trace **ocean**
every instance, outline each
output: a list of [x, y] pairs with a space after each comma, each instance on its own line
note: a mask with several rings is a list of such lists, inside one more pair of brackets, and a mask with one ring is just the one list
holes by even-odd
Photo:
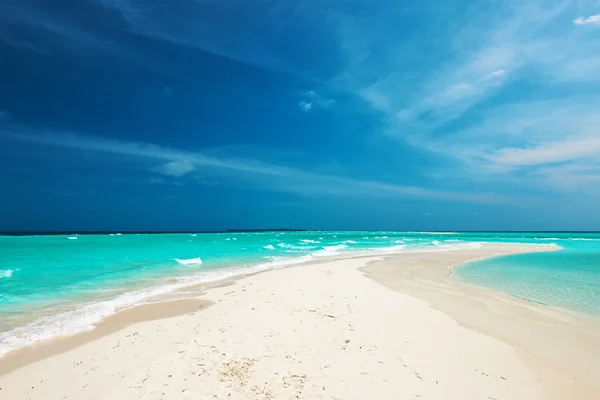
[[357, 232], [241, 232], [237, 233], [127, 234], [86, 234], [22, 236], [0, 236], [0, 354], [49, 338], [93, 329], [93, 324], [122, 309], [153, 300], [187, 286], [214, 281], [237, 275], [273, 269], [320, 259], [330, 259], [373, 254], [388, 254], [407, 251], [445, 251], [457, 248], [478, 246], [482, 242], [502, 242], [556, 244], [564, 249], [556, 252], [517, 255], [470, 263], [455, 270], [456, 277], [467, 282], [486, 286], [532, 301], [546, 303], [589, 313], [600, 314], [600, 234], [557, 233]]

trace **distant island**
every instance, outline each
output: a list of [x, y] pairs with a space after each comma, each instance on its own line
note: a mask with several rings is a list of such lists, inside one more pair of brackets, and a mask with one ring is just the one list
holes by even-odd
[[129, 231], [125, 230], [117, 231], [0, 231], [0, 236], [40, 236], [63, 235], [104, 235], [121, 233], [119, 234], [204, 234], [227, 233], [280, 232], [308, 232], [304, 229], [282, 228], [277, 228], [273, 229], [269, 228], [263, 229], [230, 229], [219, 231]]
[[230, 233], [234, 233], [253, 232], [304, 232], [308, 231], [304, 229], [282, 228], [277, 228], [273, 229], [228, 229], [227, 232]]

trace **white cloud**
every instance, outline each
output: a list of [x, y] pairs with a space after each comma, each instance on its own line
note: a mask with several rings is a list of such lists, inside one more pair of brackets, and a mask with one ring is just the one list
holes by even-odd
[[[591, 160], [600, 155], [600, 139], [598, 139], [598, 126], [600, 126], [600, 114], [596, 112], [600, 103], [595, 97], [573, 97], [560, 100], [549, 100], [534, 102], [523, 102], [494, 107], [485, 113], [479, 114], [479, 122], [430, 142], [428, 146], [429, 150], [458, 159], [462, 164], [462, 174], [455, 174], [463, 179], [481, 180], [488, 173], [488, 180], [510, 182], [517, 185], [521, 184], [530, 186], [535, 183], [532, 178], [523, 179], [523, 170], [531, 171], [547, 165], [561, 163], [577, 163]], [[510, 171], [516, 171], [513, 177]]]
[[124, 156], [162, 162], [162, 174], [181, 176], [195, 169], [202, 167], [203, 173], [237, 178], [267, 186], [272, 190], [289, 191], [297, 193], [314, 195], [361, 196], [401, 198], [410, 197], [470, 202], [495, 203], [512, 202], [511, 198], [490, 193], [465, 193], [431, 189], [420, 187], [358, 179], [309, 171], [248, 159], [219, 158], [208, 156], [199, 152], [191, 152], [160, 146], [150, 143], [141, 143], [120, 141], [95, 137], [66, 134], [57, 134], [49, 132], [36, 132], [25, 129], [3, 129], [0, 125], [0, 139], [25, 141], [31, 143], [81, 150], [102, 152]]
[[491, 78], [498, 77], [505, 75], [507, 73], [503, 70], [498, 70], [491, 73], [487, 76], [487, 78]]
[[299, 105], [302, 110], [306, 112], [310, 111], [312, 108], [312, 103], [311, 103], [303, 100], [299, 102]]
[[580, 198], [582, 194], [586, 194], [596, 198], [600, 197], [600, 165], [572, 165], [562, 164], [564, 165], [547, 166], [537, 169], [529, 174], [529, 179], [540, 182], [540, 184], [555, 191], [557, 187], [567, 194]]
[[455, 171], [453, 179], [470, 179], [474, 181], [492, 182], [530, 189], [534, 187], [550, 188], [553, 192], [578, 189], [580, 194], [600, 195], [600, 191], [594, 189], [594, 173], [600, 173], [600, 137], [598, 129], [600, 125], [599, 100], [589, 96], [531, 102], [524, 102], [495, 107], [480, 115], [479, 122], [436, 141], [429, 146], [430, 150], [458, 158], [463, 163], [460, 171]]
[[185, 162], [175, 161], [165, 163], [161, 171], [163, 174], [176, 177], [180, 177], [189, 173], [195, 170], [195, 166], [192, 163], [184, 161]]
[[320, 94], [313, 90], [309, 90], [302, 93], [303, 98], [298, 104], [301, 109], [306, 112], [319, 108], [327, 108], [333, 104], [334, 100], [325, 98]]
[[559, 141], [539, 144], [529, 148], [502, 148], [487, 156], [489, 160], [497, 164], [505, 165], [514, 167], [560, 163], [591, 158], [596, 158], [600, 157], [600, 138], [595, 137], [582, 140]]
[[[495, 5], [494, 12], [473, 6], [464, 15], [464, 20], [460, 24], [432, 28], [435, 32], [448, 28], [447, 32], [432, 39], [425, 34], [407, 38], [391, 29], [369, 30], [369, 23], [346, 20], [339, 34], [344, 40], [340, 47], [346, 52], [349, 64], [339, 79], [375, 109], [382, 112], [387, 134], [455, 162], [453, 179], [507, 183], [512, 187], [531, 185], [551, 179], [551, 175], [540, 172], [558, 164], [594, 164], [593, 159], [600, 156], [596, 139], [600, 134], [600, 102], [594, 94], [600, 90], [600, 41], [586, 30], [574, 29], [569, 20], [569, 14], [578, 8], [573, 1], [550, 2], [535, 0], [526, 2], [509, 0]], [[589, 170], [572, 168], [568, 176], [581, 174], [583, 178], [572, 181], [590, 182]], [[578, 25], [599, 23], [599, 15], [575, 20]], [[428, 19], [418, 21], [425, 26], [429, 23]], [[439, 172], [446, 175], [448, 167]]]
[[[460, 117], [477, 105], [495, 95], [507, 85], [520, 79], [525, 73], [540, 78], [549, 77], [553, 80], [599, 82], [597, 67], [600, 63], [600, 47], [594, 38], [582, 37], [576, 32], [560, 23], [564, 13], [572, 4], [568, 2], [549, 4], [540, 0], [527, 2], [509, 1], [502, 5], [498, 4], [494, 13], [485, 12], [485, 17], [473, 6], [473, 15], [464, 15], [467, 20], [434, 41], [436, 47], [426, 50], [430, 44], [425, 36], [421, 41], [411, 38], [416, 44], [409, 44], [404, 36], [382, 29], [382, 38], [365, 29], [368, 25], [346, 21], [339, 35], [346, 38], [340, 47], [348, 53], [350, 64], [341, 78], [375, 108], [388, 114], [395, 134], [417, 145], [423, 132], [439, 128]], [[443, 59], [431, 58], [438, 56], [440, 45], [445, 45]], [[406, 129], [397, 126], [397, 117]], [[357, 58], [351, 55], [358, 52], [363, 56]]]
[[586, 18], [580, 17], [574, 20], [573, 23], [577, 25], [588, 25], [593, 24], [600, 25], [600, 14], [596, 15], [593, 15]]
[[[379, 74], [377, 80], [359, 88], [358, 93], [375, 108], [385, 112], [392, 116], [392, 124], [397, 118], [402, 124], [415, 125], [427, 128], [435, 128], [461, 116], [472, 107], [495, 93], [506, 83], [508, 73], [518, 68], [521, 62], [517, 35], [512, 27], [497, 23], [498, 27], [489, 26], [477, 41], [472, 40], [472, 33], [455, 32], [454, 44], [457, 48], [450, 59], [437, 63], [433, 66], [428, 64], [414, 65], [415, 70], [404, 74], [397, 72], [407, 69], [402, 57], [392, 58]], [[415, 133], [404, 139], [413, 140], [420, 130], [410, 129], [401, 129], [404, 136], [407, 131]], [[475, 46], [473, 42], [484, 44]]]

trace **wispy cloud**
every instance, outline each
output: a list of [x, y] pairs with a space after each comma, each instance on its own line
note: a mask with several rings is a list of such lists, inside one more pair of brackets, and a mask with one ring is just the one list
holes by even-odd
[[[67, 13], [52, 13], [40, 8], [25, 3], [21, 4], [20, 3], [7, 6], [0, 4], [0, 21], [10, 25], [18, 27], [22, 29], [31, 29], [36, 30], [38, 38], [40, 33], [47, 35], [49, 34], [65, 40], [66, 47], [78, 46], [79, 47], [109, 50], [116, 50], [119, 48], [111, 42], [94, 34], [88, 29], [81, 28], [80, 24], [72, 22], [66, 17]], [[11, 35], [7, 37], [3, 31], [3, 41], [10, 43], [15, 43], [23, 48], [37, 52], [48, 52], [48, 50], [42, 48], [38, 43], [26, 42], [18, 37]]]
[[[572, 16], [578, 6], [576, 2], [567, 0], [551, 2], [535, 0], [530, 2], [510, 1], [494, 5], [494, 10], [478, 5], [464, 9], [462, 23], [447, 25], [432, 12], [431, 21], [420, 19], [419, 23], [435, 32], [435, 40], [429, 37], [424, 31], [407, 39], [390, 28], [367, 31], [366, 25], [348, 17], [341, 26], [342, 48], [349, 53], [347, 70], [340, 78], [374, 109], [379, 111], [388, 127], [385, 133], [421, 149], [436, 153], [462, 166], [461, 180], [479, 179], [482, 174], [489, 173], [494, 182], [509, 181], [513, 184], [532, 185], [531, 178], [544, 185], [552, 175], [540, 172], [556, 164], [571, 164], [569, 175], [586, 174], [593, 168], [593, 158], [598, 156], [599, 100], [586, 94], [600, 91], [600, 40], [590, 31], [573, 27]], [[577, 25], [597, 24], [595, 15], [573, 21]], [[577, 182], [589, 182], [588, 175]], [[395, 15], [395, 19], [402, 19], [403, 15]]]
[[[560, 3], [552, 7], [543, 7], [539, 1], [497, 11], [490, 20], [487, 11], [481, 11], [470, 18], [463, 27], [447, 33], [450, 51], [446, 59], [441, 60], [432, 66], [429, 62], [422, 65], [423, 73], [402, 74], [405, 62], [402, 58], [395, 55], [385, 57], [386, 63], [382, 68], [386, 71], [382, 77], [360, 89], [359, 93], [375, 107], [389, 114], [393, 123], [398, 122], [431, 130], [438, 128], [462, 116], [472, 108], [496, 94], [524, 69], [544, 62], [552, 48], [551, 43], [555, 38], [555, 33], [547, 34], [548, 24], [558, 16], [565, 7]], [[387, 46], [403, 48], [401, 44], [391, 43]], [[370, 44], [375, 49], [379, 49], [375, 42]], [[377, 54], [372, 51], [369, 55], [374, 58]]]
[[540, 181], [548, 187], [554, 187], [559, 186], [575, 193], [581, 193], [582, 187], [597, 196], [600, 195], [600, 164], [573, 164], [551, 165], [543, 166], [532, 171], [526, 176], [533, 181]]
[[588, 17], [580, 17], [574, 20], [573, 23], [577, 25], [589, 25], [591, 24], [600, 25], [600, 14], [596, 15], [592, 15]]
[[498, 183], [504, 181], [515, 185], [529, 188], [541, 186], [557, 191], [579, 189], [579, 193], [598, 195], [598, 191], [589, 183], [596, 182], [592, 174], [600, 172], [600, 139], [598, 139], [598, 126], [600, 126], [600, 115], [594, 111], [600, 106], [600, 102], [593, 97], [578, 97], [534, 102], [523, 102], [497, 107], [482, 115], [479, 122], [445, 137], [431, 145], [430, 149], [445, 154], [452, 154], [465, 163], [465, 169], [472, 172], [468, 175], [473, 179], [480, 179], [488, 173], [488, 179]]
[[313, 90], [310, 90], [303, 93], [302, 96], [303, 98], [298, 104], [301, 109], [306, 112], [316, 109], [327, 108], [334, 104], [335, 100], [325, 98], [320, 94]]
[[[0, 30], [0, 41], [19, 48], [40, 53], [45, 53], [55, 49], [77, 53], [86, 51], [94, 53], [100, 51], [163, 74], [179, 77], [190, 78], [195, 72], [190, 72], [193, 68], [178, 65], [170, 60], [155, 56], [163, 49], [169, 48], [171, 52], [182, 51], [200, 56], [210, 55], [266, 70], [314, 79], [300, 68], [286, 60], [272, 39], [288, 28], [286, 24], [279, 24], [268, 18], [257, 25], [251, 17], [243, 20], [249, 24], [238, 24], [239, 13], [260, 11], [264, 14], [264, 4], [238, 4], [229, 0], [217, 5], [211, 1], [169, 2], [148, 2], [144, 0], [93, 0], [79, 3], [76, 8], [59, 10], [28, 2], [6, 5], [0, 3], [0, 21], [15, 27], [19, 33], [28, 32], [24, 37], [10, 37]], [[272, 6], [268, 9], [272, 14], [284, 13], [289, 7]], [[151, 49], [144, 45], [152, 41], [158, 44]], [[234, 35], [230, 28], [233, 23], [238, 25]], [[82, 19], [84, 13], [99, 17]], [[23, 38], [35, 37], [34, 41]], [[215, 16], [218, 20], [212, 20], [210, 16]]]
[[316, 195], [357, 196], [403, 198], [408, 197], [466, 202], [499, 203], [511, 202], [510, 197], [489, 193], [464, 193], [367, 180], [363, 180], [293, 168], [250, 159], [219, 158], [208, 156], [199, 152], [190, 152], [148, 143], [137, 143], [70, 134], [58, 134], [51, 132], [38, 132], [14, 127], [0, 129], [0, 139], [26, 142], [41, 145], [53, 146], [70, 149], [101, 152], [159, 162], [158, 171], [164, 175], [180, 177], [198, 170], [205, 174], [232, 176], [253, 182], [258, 182], [272, 190], [288, 191], [304, 194]]
[[160, 172], [166, 175], [176, 177], [180, 177], [185, 175], [195, 170], [195, 166], [191, 162], [173, 161], [165, 164], [160, 170]]
[[486, 157], [494, 163], [513, 167], [561, 163], [592, 158], [596, 159], [600, 157], [600, 138], [597, 137], [584, 140], [575, 140], [544, 143], [528, 148], [503, 148]]
[[[203, 52], [262, 69], [299, 77], [315, 82], [321, 82], [315, 74], [307, 73], [307, 67], [290, 60], [290, 52], [282, 52], [280, 38], [295, 38], [299, 31], [297, 18], [304, 9], [313, 10], [313, 5], [306, 1], [298, 5], [277, 1], [253, 2], [198, 0], [183, 2], [149, 2], [142, 0], [92, 0], [96, 4], [120, 14], [129, 32], [136, 36], [185, 49]], [[310, 28], [316, 32], [320, 24], [313, 24]], [[237, 26], [235, 32], [231, 30], [232, 23]], [[314, 48], [319, 46], [313, 43]]]
[[[323, 41], [338, 42], [339, 55], [328, 51], [326, 70], [341, 69], [326, 87], [299, 93], [289, 105], [310, 114], [319, 110], [341, 106], [329, 98], [333, 88], [356, 95], [381, 116], [389, 136], [461, 165], [460, 182], [482, 173], [513, 173], [532, 177], [575, 176], [589, 177], [596, 151], [599, 101], [588, 94], [600, 91], [600, 42], [595, 34], [599, 16], [578, 8], [575, 1], [510, 0], [489, 6], [488, 2], [464, 3], [457, 18], [449, 18], [443, 1], [435, 7], [401, 6], [391, 1], [361, 3], [354, 9], [331, 1], [323, 5], [306, 0], [292, 6], [281, 2], [202, 1], [150, 3], [139, 0], [95, 0], [87, 3], [100, 7], [122, 23], [111, 33], [127, 35], [127, 40], [117, 41], [68, 17], [68, 12], [34, 11], [28, 2], [12, 7], [0, 5], [0, 21], [36, 29], [63, 39], [65, 46], [88, 47], [105, 50], [129, 60], [174, 72], [152, 57], [142, 58], [133, 43], [150, 43], [188, 52], [206, 52], [265, 69], [303, 75], [308, 68], [284, 50], [282, 37], [293, 43], [292, 31], [327, 33]], [[310, 191], [312, 186], [324, 192], [369, 191], [388, 195], [473, 201], [475, 194], [440, 191], [380, 182], [364, 181], [301, 170], [250, 159], [237, 159], [146, 144], [72, 135], [19, 132], [19, 139], [42, 144], [144, 158], [157, 164], [155, 171], [168, 176], [189, 176], [205, 169], [250, 177], [268, 177], [289, 190]], [[261, 11], [245, 19], [234, 35], [226, 21], [236, 21], [248, 11]], [[563, 174], [545, 172], [568, 163], [571, 169], [561, 166]], [[481, 195], [478, 201], [500, 200], [498, 196]], [[208, 15], [214, 15], [220, 21], [205, 24]], [[398, 30], [399, 20], [408, 26]], [[171, 87], [165, 87], [165, 96], [171, 94]], [[25, 50], [29, 41], [20, 41]], [[307, 74], [312, 82], [317, 74]]]
[[302, 111], [309, 112], [312, 108], [312, 103], [304, 100], [301, 100], [298, 104]]
[[1, 37], [0, 38], [4, 44], [17, 49], [25, 50], [36, 53], [42, 55], [47, 56], [51, 55], [51, 52], [32, 43], [28, 41], [16, 39], [12, 38], [9, 34], [9, 36]]

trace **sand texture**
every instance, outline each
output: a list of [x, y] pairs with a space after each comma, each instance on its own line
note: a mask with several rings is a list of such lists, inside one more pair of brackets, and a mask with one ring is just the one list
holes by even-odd
[[[516, 346], [472, 329], [420, 299], [390, 287], [399, 276], [375, 276], [377, 265], [393, 261], [370, 257], [317, 263], [267, 272], [243, 278], [230, 285], [211, 288], [197, 300], [161, 304], [128, 311], [101, 324], [93, 337], [83, 341], [76, 336], [47, 343], [0, 360], [4, 373], [0, 378], [0, 399], [29, 399], [323, 399], [334, 400], [435, 399], [530, 400], [551, 398], [550, 375], [539, 374], [523, 357]], [[485, 247], [481, 249], [433, 253], [427, 258], [411, 260], [411, 265], [429, 263], [450, 265], [449, 254], [461, 254], [451, 261], [489, 256], [495, 252], [524, 251], [518, 247]], [[165, 318], [170, 308], [175, 316]], [[28, 363], [18, 361], [27, 354]], [[578, 395], [588, 396], [585, 387]], [[393, 258], [397, 264], [403, 255]], [[366, 273], [360, 270], [370, 263]]]

